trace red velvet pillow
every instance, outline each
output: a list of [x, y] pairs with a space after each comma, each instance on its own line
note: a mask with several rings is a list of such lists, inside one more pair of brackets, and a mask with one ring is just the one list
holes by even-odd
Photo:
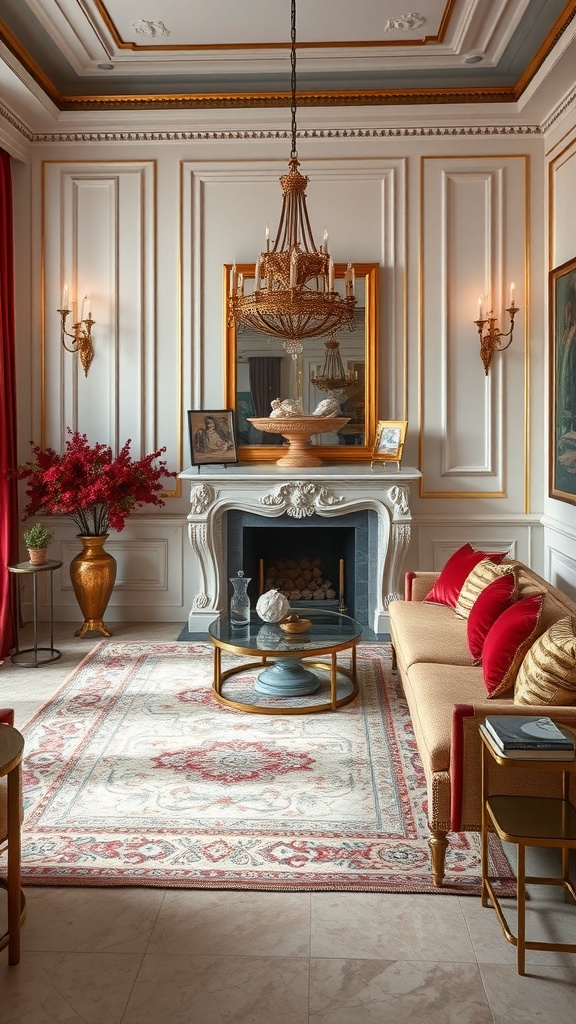
[[543, 598], [542, 593], [519, 600], [502, 612], [490, 629], [486, 637], [482, 652], [482, 661], [484, 681], [490, 699], [498, 696], [513, 686], [521, 663], [527, 651], [537, 637]]
[[487, 634], [494, 623], [504, 610], [508, 608], [512, 602], [516, 585], [515, 574], [511, 573], [497, 578], [484, 589], [479, 595], [471, 608], [467, 622], [467, 632], [468, 644], [475, 664], [481, 664], [482, 651]]
[[447, 561], [431, 591], [425, 598], [426, 602], [440, 603], [455, 608], [460, 591], [467, 577], [474, 567], [484, 558], [489, 558], [496, 563], [500, 563], [504, 557], [503, 553], [489, 554], [485, 552], [474, 550], [468, 542], [453, 554]]

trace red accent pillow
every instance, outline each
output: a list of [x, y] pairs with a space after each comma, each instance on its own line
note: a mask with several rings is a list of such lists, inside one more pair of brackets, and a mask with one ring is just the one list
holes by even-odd
[[504, 557], [503, 553], [489, 554], [485, 552], [474, 550], [471, 545], [467, 543], [451, 555], [430, 592], [423, 601], [444, 604], [455, 608], [460, 591], [468, 575], [477, 564], [485, 558], [490, 558], [493, 562], [500, 563]]
[[467, 622], [467, 635], [469, 648], [476, 665], [481, 664], [483, 646], [488, 632], [498, 617], [511, 605], [516, 585], [515, 575], [511, 573], [496, 579], [481, 592], [472, 606]]
[[537, 594], [518, 601], [502, 612], [490, 629], [486, 637], [482, 652], [482, 661], [484, 681], [489, 698], [494, 698], [505, 692], [514, 685], [517, 673], [525, 654], [538, 635], [538, 629], [543, 600], [543, 594]]

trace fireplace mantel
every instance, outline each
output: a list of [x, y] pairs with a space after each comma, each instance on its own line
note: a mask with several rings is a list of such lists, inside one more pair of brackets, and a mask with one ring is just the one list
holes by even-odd
[[194, 597], [188, 623], [189, 632], [205, 632], [210, 624], [228, 605], [228, 572], [226, 548], [226, 515], [232, 510], [239, 510], [270, 518], [284, 516], [307, 520], [307, 525], [321, 525], [322, 518], [343, 516], [361, 510], [373, 510], [378, 516], [377, 566], [369, 602], [370, 627], [377, 633], [389, 632], [389, 619], [387, 609], [389, 602], [402, 594], [401, 577], [404, 559], [410, 538], [410, 483], [420, 478], [420, 472], [414, 468], [392, 468], [392, 464], [378, 463], [371, 469], [369, 463], [348, 463], [300, 469], [283, 469], [273, 464], [191, 467], [179, 475], [190, 482], [189, 538], [194, 556], [191, 568]]

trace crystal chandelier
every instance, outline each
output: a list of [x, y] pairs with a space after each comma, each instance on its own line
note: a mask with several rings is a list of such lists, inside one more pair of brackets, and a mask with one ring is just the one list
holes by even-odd
[[328, 249], [328, 232], [324, 231], [323, 244], [316, 248], [307, 212], [305, 192], [309, 179], [300, 173], [296, 142], [296, 0], [291, 0], [291, 134], [292, 144], [288, 173], [280, 178], [283, 196], [280, 220], [275, 239], [271, 242], [267, 225], [266, 230], [266, 250], [261, 252], [256, 263], [254, 291], [244, 295], [244, 277], [232, 269], [228, 309], [229, 326], [236, 325], [239, 330], [246, 328], [282, 339], [286, 349], [293, 356], [302, 351], [302, 339], [328, 336], [345, 327], [354, 328], [355, 287], [354, 270], [349, 262], [344, 277], [344, 296], [335, 290], [335, 266]]

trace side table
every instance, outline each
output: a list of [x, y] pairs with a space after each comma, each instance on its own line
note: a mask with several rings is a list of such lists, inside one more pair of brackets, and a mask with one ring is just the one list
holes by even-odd
[[0, 848], [7, 849], [7, 877], [0, 877], [0, 888], [7, 890], [7, 932], [0, 937], [0, 950], [8, 946], [9, 950], [9, 965], [18, 964], [20, 957], [20, 927], [25, 915], [25, 898], [21, 888], [21, 831], [22, 791], [22, 757], [24, 746], [24, 739], [20, 732], [10, 725], [0, 723]]
[[[576, 771], [576, 760], [564, 761], [541, 758], [517, 759], [504, 756], [495, 749], [484, 725], [479, 725], [482, 742], [482, 815], [481, 838], [482, 878], [481, 903], [486, 908], [489, 898], [496, 912], [505, 937], [513, 945], [517, 946], [517, 967], [519, 975], [525, 974], [525, 950], [547, 950], [576, 953], [576, 943], [526, 941], [526, 884], [561, 885], [576, 899], [576, 891], [569, 877], [569, 851], [576, 848], [576, 810], [570, 801], [570, 775]], [[490, 828], [494, 829], [500, 840], [516, 845], [518, 850], [516, 888], [517, 912], [517, 937], [511, 932], [488, 873], [488, 834]], [[489, 758], [497, 764], [511, 771], [519, 768], [539, 772], [560, 772], [562, 776], [562, 796], [557, 798], [546, 797], [489, 795]], [[526, 847], [534, 847], [559, 849], [561, 853], [561, 877], [526, 876]]]
[[[54, 647], [53, 604], [53, 572], [62, 566], [62, 561], [56, 560], [47, 560], [43, 565], [33, 565], [29, 562], [12, 563], [8, 565], [9, 572], [16, 575], [31, 575], [33, 584], [33, 646], [23, 649], [19, 648], [18, 634], [20, 618], [20, 596], [17, 578], [14, 585], [15, 595], [16, 648], [11, 657], [11, 662], [21, 667], [34, 667], [58, 660], [61, 656], [61, 652]], [[37, 587], [38, 575], [47, 571], [50, 575], [49, 603], [50, 615], [50, 647], [38, 646], [38, 616]], [[22, 660], [21, 655], [33, 654], [33, 660]], [[43, 656], [39, 658], [39, 652], [43, 652]]]

